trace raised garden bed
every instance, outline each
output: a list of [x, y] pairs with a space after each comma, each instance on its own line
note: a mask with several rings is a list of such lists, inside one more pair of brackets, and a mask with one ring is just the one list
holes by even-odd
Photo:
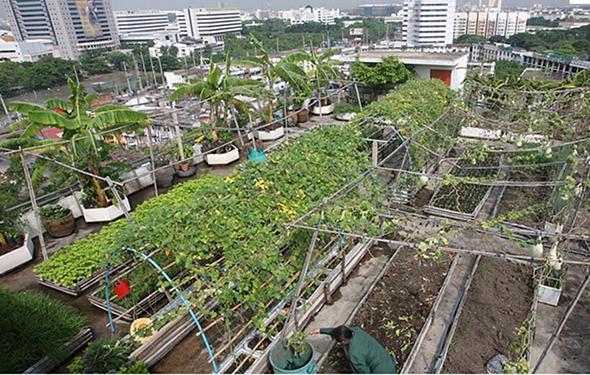
[[487, 153], [484, 159], [473, 159], [462, 157], [457, 160], [456, 165], [450, 170], [451, 180], [446, 181], [439, 185], [432, 197], [428, 206], [426, 212], [443, 216], [447, 216], [459, 219], [472, 219], [476, 217], [480, 210], [485, 200], [489, 195], [491, 190], [491, 186], [465, 183], [461, 182], [454, 182], [456, 178], [480, 179], [491, 178], [497, 175], [501, 158], [500, 153]]
[[[360, 327], [375, 338], [381, 345], [394, 354], [398, 363], [398, 372], [403, 368], [424, 326], [429, 320], [431, 310], [449, 273], [454, 258], [445, 253], [440, 253], [440, 258], [436, 260], [424, 258], [422, 252], [414, 248], [402, 247], [395, 254], [392, 262], [381, 279], [377, 283], [353, 319], [351, 325]], [[334, 347], [317, 373], [352, 373], [352, 370], [339, 347]]]
[[498, 354], [502, 354], [512, 361], [518, 361], [526, 354], [530, 340], [536, 301], [534, 292], [533, 269], [529, 265], [510, 262], [504, 259], [482, 257], [474, 273], [462, 306], [457, 313], [458, 320], [447, 340], [448, 352], [443, 354], [441, 364], [443, 373], [486, 373], [486, 363]]
[[[528, 187], [522, 186], [506, 186], [501, 189], [498, 203], [495, 210], [495, 216], [507, 215], [511, 212], [518, 212], [539, 203], [549, 202], [552, 194], [552, 188], [547, 186]], [[543, 182], [552, 180], [552, 166], [529, 166], [525, 167], [511, 168], [509, 174], [509, 181], [521, 182], [536, 181]], [[522, 216], [516, 216], [511, 218], [510, 222], [532, 228], [542, 229], [547, 216], [548, 210], [541, 210]]]
[[[92, 331], [88, 328], [84, 328], [70, 341], [67, 342], [62, 345], [59, 350], [63, 353], [63, 357], [67, 358], [71, 356], [94, 338]], [[50, 356], [46, 356], [23, 372], [24, 374], [33, 373], [48, 373], [60, 364], [61, 362], [50, 357]]]
[[[121, 273], [116, 277], [109, 280], [109, 297], [111, 301], [110, 306], [113, 315], [130, 322], [143, 314], [149, 314], [156, 311], [156, 306], [159, 301], [166, 296], [165, 292], [158, 288], [159, 281], [163, 277], [147, 262], [141, 261], [136, 266]], [[103, 310], [108, 311], [105, 287], [101, 286], [91, 294], [87, 296], [91, 304]], [[114, 290], [113, 286], [122, 279], [128, 283], [130, 290], [128, 294], [119, 298]], [[166, 268], [165, 272], [173, 279], [180, 277], [181, 273], [181, 267], [176, 264]], [[170, 257], [163, 252], [160, 252], [153, 257], [155, 261], [163, 267], [170, 262]]]
[[[85, 291], [91, 288], [105, 278], [106, 268], [102, 268], [92, 274], [92, 276], [85, 278], [75, 283], [73, 286], [67, 287], [59, 285], [50, 280], [41, 278], [38, 274], [35, 274], [36, 279], [39, 284], [46, 286], [72, 296], [79, 296]], [[129, 260], [123, 263], [112, 266], [110, 272], [112, 276], [122, 272], [129, 266], [132, 261], [130, 258]]]

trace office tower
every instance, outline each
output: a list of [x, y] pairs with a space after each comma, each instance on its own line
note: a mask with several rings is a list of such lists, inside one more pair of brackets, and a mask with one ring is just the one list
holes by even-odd
[[403, 24], [402, 37], [407, 46], [442, 46], [452, 44], [453, 38], [453, 30], [456, 4], [455, 0], [404, 0], [404, 19]]
[[17, 42], [32, 39], [50, 39], [57, 48], [61, 57], [65, 59], [76, 59], [81, 51], [100, 48], [115, 48], [119, 43], [110, 0], [1, 0], [10, 26]]
[[220, 43], [226, 34], [240, 34], [242, 29], [242, 25], [240, 16], [240, 12], [238, 8], [188, 8], [183, 10], [185, 15], [187, 31], [189, 36], [196, 39], [206, 39], [213, 38]]

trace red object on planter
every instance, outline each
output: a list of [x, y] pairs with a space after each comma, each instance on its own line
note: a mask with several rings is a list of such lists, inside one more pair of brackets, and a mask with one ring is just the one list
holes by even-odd
[[114, 287], [114, 290], [119, 298], [121, 298], [125, 296], [130, 292], [130, 288], [128, 282], [125, 280], [121, 280], [116, 283]]

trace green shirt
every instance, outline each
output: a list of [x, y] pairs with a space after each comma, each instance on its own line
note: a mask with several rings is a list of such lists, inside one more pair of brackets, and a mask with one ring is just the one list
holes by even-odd
[[[349, 344], [347, 349], [350, 362], [358, 373], [385, 374], [393, 374], [397, 373], [397, 363], [395, 358], [371, 336], [358, 327], [348, 327], [355, 333]], [[331, 335], [333, 328], [322, 328], [319, 333]]]

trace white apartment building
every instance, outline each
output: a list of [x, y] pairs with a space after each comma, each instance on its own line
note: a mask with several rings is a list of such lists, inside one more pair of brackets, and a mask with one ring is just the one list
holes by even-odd
[[104, 48], [113, 48], [119, 45], [113, 13], [110, 0], [97, 1], [93, 0], [83, 1], [61, 0], [2, 0], [7, 19], [16, 41], [22, 41], [34, 39], [42, 39], [51, 40], [56, 45], [59, 52], [59, 57], [66, 59], [74, 59], [78, 57], [81, 51], [89, 49]]
[[187, 32], [188, 36], [197, 39], [204, 39], [207, 37], [213, 37], [216, 41], [221, 42], [226, 34], [240, 34], [242, 29], [242, 25], [240, 16], [240, 12], [238, 8], [188, 8], [183, 10], [185, 16]]
[[404, 16], [402, 35], [402, 39], [404, 44], [411, 47], [424, 46], [428, 45], [435, 46], [443, 46], [452, 44], [456, 2], [455, 0], [404, 0], [403, 10]]
[[340, 9], [327, 9], [322, 7], [316, 8], [308, 5], [303, 8], [280, 11], [278, 13], [278, 17], [292, 25], [295, 24], [301, 24], [309, 22], [316, 22], [326, 24], [335, 24], [335, 19], [340, 17]]
[[168, 28], [171, 21], [170, 17], [175, 13], [171, 11], [157, 10], [120, 10], [114, 11], [114, 15], [119, 35], [120, 34], [142, 34], [163, 31]]
[[123, 11], [115, 11], [114, 14], [120, 40], [123, 42], [144, 42], [147, 40], [167, 40], [177, 42], [184, 36], [188, 35], [185, 15], [182, 11], [172, 10], [127, 10]]
[[453, 35], [453, 39], [466, 34], [478, 35], [487, 38], [497, 35], [508, 37], [515, 34], [526, 32], [526, 23], [529, 17], [529, 13], [521, 11], [500, 12], [496, 11], [488, 11], [486, 12], [457, 12], [455, 15], [455, 22]]

